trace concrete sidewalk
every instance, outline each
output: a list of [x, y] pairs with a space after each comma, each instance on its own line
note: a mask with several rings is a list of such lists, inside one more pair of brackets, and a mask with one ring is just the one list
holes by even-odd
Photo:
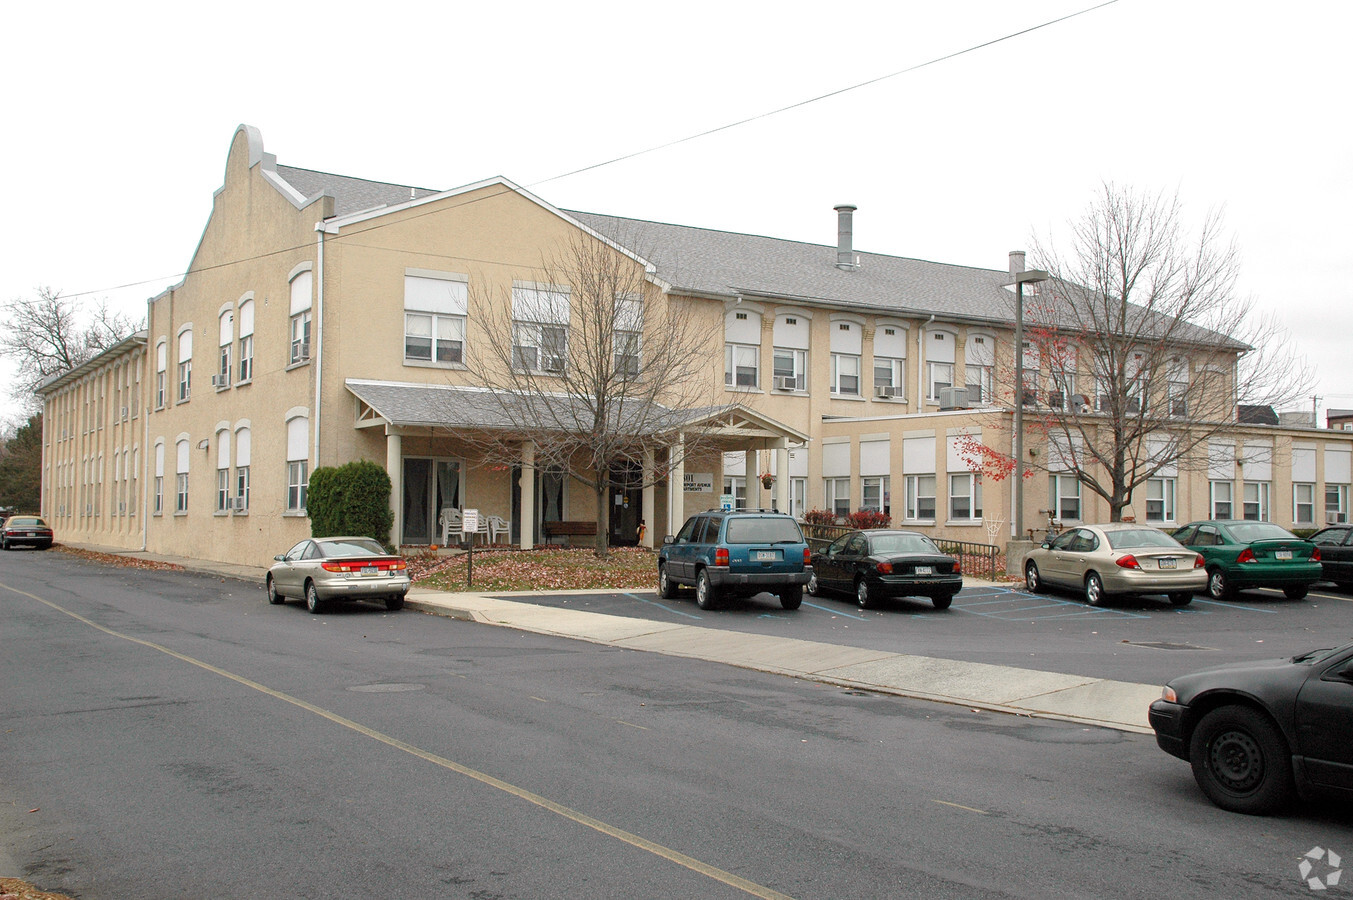
[[[1013, 714], [1062, 720], [1138, 733], [1152, 733], [1147, 718], [1148, 703], [1160, 696], [1160, 686], [865, 649], [842, 645], [728, 631], [711, 628], [557, 608], [478, 594], [439, 591], [416, 586], [408, 593], [406, 608], [441, 616], [623, 648], [715, 662], [836, 685]], [[179, 565], [188, 570], [264, 584], [264, 567], [125, 551], [89, 545], [70, 544], [78, 548]], [[967, 578], [968, 586], [985, 582]]]

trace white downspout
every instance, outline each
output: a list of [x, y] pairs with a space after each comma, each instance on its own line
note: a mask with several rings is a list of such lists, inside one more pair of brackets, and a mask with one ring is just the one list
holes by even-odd
[[323, 321], [325, 225], [321, 222], [315, 226], [318, 236], [316, 286], [316, 313], [314, 323], [314, 353], [315, 379], [313, 422], [313, 444], [311, 473], [320, 466], [320, 453], [323, 343]]
[[916, 413], [924, 413], [928, 386], [925, 382], [925, 353], [924, 340], [928, 327], [936, 320], [936, 315], [932, 314], [927, 322], [919, 328], [917, 337], [918, 349], [917, 355], [918, 361], [917, 386], [916, 394], [917, 402]]

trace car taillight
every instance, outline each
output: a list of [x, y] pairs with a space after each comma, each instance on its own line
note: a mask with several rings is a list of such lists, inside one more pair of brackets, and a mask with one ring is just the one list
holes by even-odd
[[890, 562], [884, 561], [876, 564], [876, 571], [881, 574], [892, 574], [893, 570], [893, 566]]
[[407, 563], [402, 560], [392, 562], [389, 566], [390, 571], [399, 571], [407, 569]]
[[329, 572], [341, 573], [351, 571], [350, 566], [344, 563], [336, 562], [326, 562], [321, 564], [321, 568]]
[[961, 564], [960, 560], [956, 558], [953, 565], [952, 570], [952, 574], [962, 574]]
[[812, 550], [805, 546], [803, 557], [803, 562], [805, 566], [810, 566], [811, 562]]
[[1194, 568], [1205, 568], [1205, 562], [1203, 556], [1200, 554], [1196, 556]]
[[1116, 565], [1123, 568], [1132, 569], [1140, 569], [1141, 567], [1139, 563], [1133, 555], [1127, 555], [1117, 560]]
[[1253, 562], [1257, 559], [1251, 548], [1246, 547], [1239, 555], [1237, 559], [1237, 563], [1246, 563]]
[[1311, 561], [1317, 562], [1321, 560], [1321, 554], [1319, 548], [1315, 548], [1312, 552], [1311, 557], [1310, 556]]
[[729, 565], [729, 552], [727, 548], [716, 548], [714, 556], [714, 565], [725, 567]]

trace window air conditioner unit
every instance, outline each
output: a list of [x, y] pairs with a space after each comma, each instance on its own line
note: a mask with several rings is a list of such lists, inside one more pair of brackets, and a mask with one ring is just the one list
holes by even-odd
[[951, 387], [939, 389], [939, 404], [941, 410], [963, 409], [968, 407], [968, 392], [966, 387]]
[[788, 391], [793, 391], [798, 389], [797, 384], [797, 377], [793, 376], [775, 376], [773, 379], [773, 386], [775, 390]]
[[564, 358], [557, 356], [545, 356], [542, 361], [541, 367], [543, 371], [550, 372], [562, 372], [564, 369]]
[[218, 388], [229, 387], [229, 380], [228, 376], [218, 374], [211, 377], [211, 383], [213, 387]]
[[1339, 524], [1344, 515], [1336, 511], [1326, 511], [1326, 524], [1329, 525]]
[[307, 361], [310, 357], [310, 345], [308, 341], [292, 343], [292, 362]]
[[878, 398], [901, 399], [903, 396], [902, 390], [899, 386], [889, 385], [879, 385], [875, 387], [875, 396]]
[[1141, 410], [1141, 397], [1131, 396], [1127, 398], [1126, 411], [1130, 414], [1138, 414]]
[[1071, 402], [1072, 409], [1078, 414], [1087, 414], [1092, 412], [1093, 408], [1087, 396], [1082, 394], [1072, 395]]
[[1065, 396], [1063, 392], [1059, 391], [1054, 391], [1049, 393], [1048, 398], [1048, 406], [1054, 409], [1060, 409], [1064, 408], [1065, 402]]
[[247, 509], [247, 502], [245, 498], [241, 497], [230, 498], [229, 504], [229, 508], [236, 511], [242, 511]]
[[121, 407], [120, 418], [125, 421], [128, 417], [129, 409], [126, 405]]

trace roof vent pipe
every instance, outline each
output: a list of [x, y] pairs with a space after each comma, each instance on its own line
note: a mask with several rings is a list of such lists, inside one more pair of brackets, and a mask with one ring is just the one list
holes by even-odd
[[834, 207], [838, 214], [838, 252], [836, 266], [841, 269], [853, 269], [858, 267], [858, 262], [853, 251], [853, 213], [858, 207], [846, 204]]
[[1025, 251], [1019, 250], [1009, 251], [1009, 273], [1013, 276], [1026, 270], [1026, 255]]

